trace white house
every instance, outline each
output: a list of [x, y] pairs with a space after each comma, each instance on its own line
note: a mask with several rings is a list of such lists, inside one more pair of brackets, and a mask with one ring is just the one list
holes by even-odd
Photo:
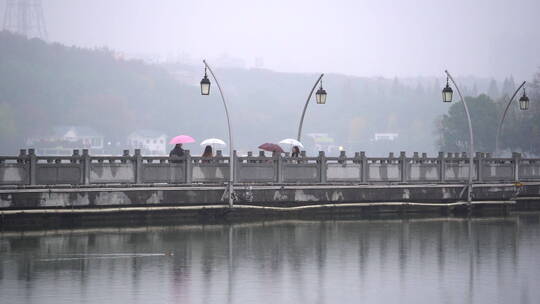
[[166, 140], [167, 136], [162, 132], [157, 131], [153, 130], [139, 130], [130, 134], [127, 139], [130, 149], [141, 149], [141, 153], [144, 155], [166, 155], [167, 151], [167, 144]]
[[396, 140], [399, 136], [399, 134], [397, 133], [375, 133], [374, 136], [374, 140], [377, 141], [392, 141]]
[[27, 141], [27, 146], [36, 148], [36, 153], [40, 155], [70, 155], [74, 149], [88, 149], [91, 154], [102, 154], [104, 150], [104, 137], [93, 129], [89, 127], [75, 126], [58, 126], [53, 128], [52, 133], [43, 137], [33, 138], [29, 138]]

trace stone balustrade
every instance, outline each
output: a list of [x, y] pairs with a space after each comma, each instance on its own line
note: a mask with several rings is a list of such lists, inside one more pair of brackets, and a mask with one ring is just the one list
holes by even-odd
[[[37, 156], [32, 149], [20, 151], [18, 156], [0, 156], [0, 185], [83, 185], [116, 184], [177, 184], [222, 183], [229, 181], [229, 157], [224, 157], [219, 150], [217, 156], [209, 159], [190, 155], [189, 150], [182, 158], [171, 158], [164, 156], [143, 156], [137, 149], [132, 156], [127, 149], [122, 156], [90, 156], [87, 150], [74, 150], [72, 156]], [[321, 151], [317, 157], [307, 157], [303, 151], [300, 158], [291, 158], [288, 153], [266, 157], [262, 152], [255, 157], [250, 151], [247, 156], [235, 156], [235, 183], [263, 184], [272, 183], [312, 184], [329, 183], [462, 183], [468, 181], [469, 159], [465, 153], [441, 153], [436, 157], [429, 157], [424, 153], [420, 154], [416, 152], [408, 157], [404, 151], [397, 155], [391, 153], [386, 157], [367, 157], [364, 152], [357, 152], [352, 157], [343, 152], [337, 157], [328, 157]], [[515, 152], [511, 158], [494, 158], [488, 153], [475, 153], [473, 178], [474, 182], [507, 182], [540, 180], [540, 159], [528, 159]]]

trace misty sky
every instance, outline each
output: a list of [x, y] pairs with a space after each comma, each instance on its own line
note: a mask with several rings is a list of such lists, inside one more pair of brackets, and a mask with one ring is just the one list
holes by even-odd
[[[300, 72], [335, 72], [361, 76], [441, 76], [445, 67], [456, 75], [469, 75], [500, 78], [512, 74], [517, 80], [530, 79], [540, 64], [540, 29], [538, 19], [540, 12], [540, 0], [519, 0], [515, 1], [489, 0], [474, 1], [468, 0], [441, 1], [427, 0], [413, 1], [367, 0], [274, 0], [268, 1], [246, 0], [197, 1], [169, 0], [152, 1], [148, 0], [42, 0], [50, 40], [67, 44], [91, 47], [106, 46], [133, 56], [159, 56], [163, 58], [190, 58], [197, 61], [205, 57], [211, 60], [226, 55], [243, 59], [246, 67], [255, 66], [255, 58], [262, 58], [265, 68], [281, 71]], [[0, 0], [0, 12], [3, 19], [6, 0]]]

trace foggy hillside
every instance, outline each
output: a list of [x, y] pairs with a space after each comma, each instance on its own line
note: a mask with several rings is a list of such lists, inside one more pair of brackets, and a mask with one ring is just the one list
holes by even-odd
[[[31, 40], [5, 32], [0, 32], [0, 118], [2, 125], [0, 131], [1, 153], [16, 154], [18, 148], [25, 148], [28, 137], [47, 136], [55, 126], [66, 125], [91, 127], [104, 136], [106, 141], [112, 143], [110, 153], [119, 153], [125, 145], [127, 135], [136, 130], [157, 130], [171, 137], [180, 134], [190, 134], [199, 141], [211, 137], [227, 139], [226, 121], [222, 103], [213, 79], [211, 96], [200, 96], [199, 82], [204, 72], [203, 66], [175, 64], [152, 65], [139, 61], [127, 60], [110, 49], [86, 49], [46, 43], [37, 39]], [[309, 154], [316, 153], [315, 143], [308, 133], [327, 133], [334, 147], [342, 146], [346, 151], [365, 151], [372, 155], [403, 151], [437, 152], [434, 120], [448, 110], [448, 105], [441, 103], [441, 89], [445, 84], [443, 78], [366, 78], [335, 74], [325, 74], [323, 84], [328, 93], [327, 104], [316, 105], [314, 95], [308, 108], [303, 129], [303, 141]], [[295, 138], [302, 109], [308, 94], [319, 74], [282, 73], [264, 69], [216, 68], [215, 72], [228, 98], [236, 148], [240, 151], [256, 151], [259, 144], [266, 142], [276, 142], [286, 137]], [[473, 95], [490, 91], [501, 96], [505, 89], [492, 80], [469, 77], [462, 79], [465, 93]], [[394, 141], [374, 141], [375, 133], [391, 133], [399, 135]], [[200, 145], [194, 144], [186, 147], [200, 154]]]

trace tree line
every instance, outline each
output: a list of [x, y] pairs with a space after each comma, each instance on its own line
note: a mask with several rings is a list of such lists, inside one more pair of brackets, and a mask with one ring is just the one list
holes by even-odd
[[[16, 154], [20, 148], [28, 148], [25, 141], [30, 137], [48, 136], [56, 125], [89, 126], [105, 136], [107, 142], [119, 143], [121, 148], [130, 132], [143, 129], [162, 131], [170, 137], [181, 134], [188, 134], [199, 140], [211, 137], [227, 139], [226, 122], [221, 102], [213, 82], [211, 96], [200, 96], [199, 82], [204, 72], [202, 66], [191, 66], [180, 63], [157, 65], [135, 60], [127, 60], [112, 50], [105, 48], [88, 49], [29, 39], [6, 32], [0, 32], [0, 154]], [[449, 107], [441, 102], [441, 90], [444, 83], [444, 78], [370, 78], [326, 73], [323, 84], [329, 95], [326, 105], [316, 105], [313, 99], [308, 108], [304, 122], [302, 139], [308, 153], [317, 153], [309, 133], [325, 133], [334, 140], [333, 144], [344, 147], [348, 152], [366, 151], [370, 156], [402, 151], [435, 153], [440, 150], [466, 151], [467, 134], [458, 103]], [[257, 150], [257, 146], [265, 142], [276, 142], [284, 138], [295, 138], [301, 113], [309, 91], [319, 75], [304, 73], [282, 73], [264, 69], [218, 68], [215, 71], [228, 99], [235, 139], [235, 148], [241, 151]], [[507, 149], [539, 152], [538, 143], [530, 143], [530, 134], [538, 134], [538, 109], [535, 105], [536, 94], [531, 90], [531, 109], [527, 112], [511, 111], [505, 123], [503, 145]], [[489, 138], [493, 123], [501, 111], [500, 101], [493, 101], [488, 97], [477, 96], [478, 104], [486, 104], [473, 111], [475, 127], [480, 145], [478, 150], [493, 151]], [[473, 97], [483, 92], [502, 95], [513, 85], [511, 80], [506, 81], [500, 89], [490, 80], [465, 78], [462, 90]], [[398, 133], [394, 141], [378, 142], [373, 139], [375, 133]], [[198, 153], [199, 145], [186, 147]]]
[[[528, 110], [519, 110], [519, 100], [522, 95], [522, 90], [517, 94], [509, 108], [502, 127], [499, 142], [499, 152], [508, 155], [512, 152], [520, 152], [530, 156], [540, 156], [540, 69], [525, 86], [526, 93], [530, 100]], [[512, 95], [517, 87], [512, 87], [510, 91], [508, 88], [504, 94], [492, 94], [501, 97], [493, 98], [485, 94], [465, 97], [470, 111], [476, 151], [485, 152], [495, 152], [497, 131], [504, 111]], [[461, 102], [454, 102], [446, 113], [436, 120], [436, 128], [438, 136], [438, 146], [441, 151], [451, 151], [455, 152], [468, 151], [469, 140], [468, 135], [468, 125], [465, 110]], [[455, 101], [459, 96], [454, 96]]]

